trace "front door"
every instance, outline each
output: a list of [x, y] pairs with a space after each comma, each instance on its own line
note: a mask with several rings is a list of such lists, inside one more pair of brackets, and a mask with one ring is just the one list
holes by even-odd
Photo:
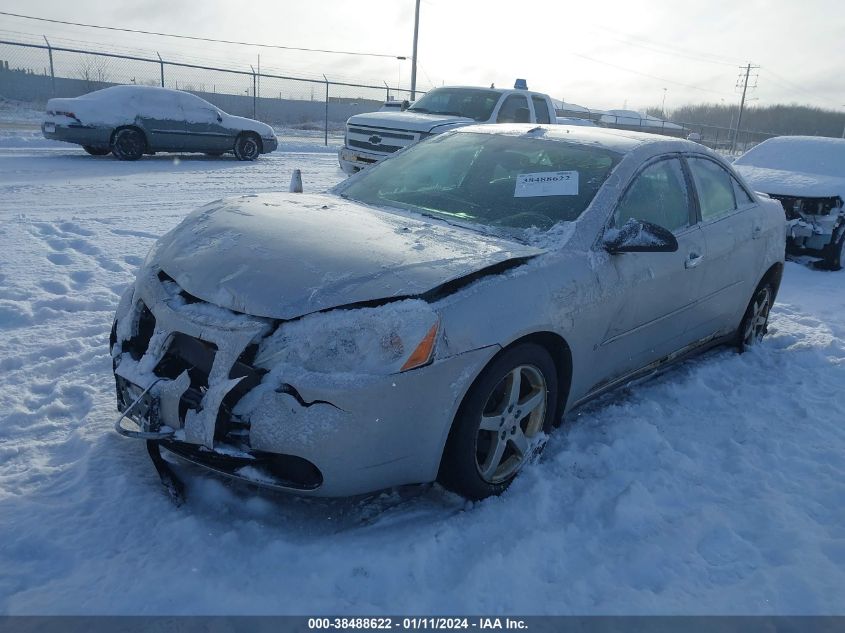
[[613, 227], [621, 227], [631, 218], [650, 222], [670, 230], [678, 240], [679, 250], [672, 253], [627, 253], [611, 255], [601, 274], [610, 280], [607, 287], [616, 297], [607, 303], [611, 313], [606, 331], [596, 350], [597, 368], [603, 373], [597, 385], [617, 377], [630, 373], [683, 348], [690, 343], [689, 325], [704, 277], [700, 265], [706, 255], [704, 238], [695, 218], [694, 207], [680, 158], [672, 155], [647, 165], [634, 179], [615, 210], [612, 222]]
[[211, 104], [200, 98], [188, 93], [181, 93], [179, 97], [182, 110], [186, 120], [186, 129], [187, 133], [186, 146], [189, 150], [208, 152], [222, 152], [232, 150], [236, 133], [224, 125], [224, 115]]
[[145, 132], [152, 151], [166, 151], [183, 149], [186, 129], [184, 118], [177, 97], [178, 92], [155, 89], [140, 91], [132, 98], [137, 112], [138, 122]]

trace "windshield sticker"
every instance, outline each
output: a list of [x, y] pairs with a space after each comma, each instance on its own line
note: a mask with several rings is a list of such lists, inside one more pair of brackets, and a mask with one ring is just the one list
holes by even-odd
[[578, 171], [559, 171], [557, 172], [544, 172], [521, 174], [517, 176], [514, 197], [530, 197], [578, 195]]

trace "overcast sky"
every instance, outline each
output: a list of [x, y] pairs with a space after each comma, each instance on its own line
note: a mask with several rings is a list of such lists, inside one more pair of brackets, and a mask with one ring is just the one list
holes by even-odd
[[[539, 0], [421, 0], [418, 88], [454, 84], [511, 86], [515, 77], [526, 77], [530, 88], [550, 93], [553, 97], [593, 108], [643, 109], [666, 100], [667, 111], [689, 102], [738, 102], [737, 77], [747, 61], [759, 66], [752, 104], [805, 103], [845, 112], [845, 10], [840, 0], [703, 0], [696, 2], [654, 0], [587, 2]], [[331, 79], [410, 85], [411, 63], [394, 58], [412, 54], [414, 0], [252, 0], [248, 2], [156, 0], [121, 0], [111, 3], [95, 0], [3, 0], [1, 11], [77, 22], [258, 43], [383, 54], [388, 58], [285, 51], [243, 46], [221, 45], [49, 24], [0, 15], [0, 37], [13, 32], [98, 43], [212, 61], [216, 64], [245, 66], [261, 57], [261, 67], [310, 76], [327, 75]]]

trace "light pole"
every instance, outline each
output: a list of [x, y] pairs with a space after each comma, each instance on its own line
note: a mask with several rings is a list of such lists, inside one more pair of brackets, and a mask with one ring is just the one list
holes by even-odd
[[663, 97], [661, 110], [661, 114], [664, 120], [666, 119], [665, 103], [667, 91], [667, 88], [663, 87]]
[[416, 0], [415, 7], [415, 19], [413, 45], [411, 77], [411, 101], [415, 100], [416, 84], [417, 60], [418, 37], [419, 25], [420, 0]]

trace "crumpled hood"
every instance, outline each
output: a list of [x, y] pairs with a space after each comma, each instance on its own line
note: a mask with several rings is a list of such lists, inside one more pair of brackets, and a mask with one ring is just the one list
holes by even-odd
[[410, 111], [402, 112], [377, 112], [354, 115], [348, 119], [347, 125], [360, 125], [380, 127], [390, 129], [405, 130], [417, 132], [427, 132], [445, 125], [467, 125], [476, 123], [476, 121], [468, 117], [416, 113]]
[[845, 199], [845, 178], [769, 168], [738, 164], [734, 163], [734, 168], [754, 190], [769, 194], [802, 197], [831, 197], [837, 195]]
[[539, 255], [544, 250], [461, 228], [380, 211], [328, 194], [278, 194], [248, 196], [214, 202], [190, 214], [182, 223], [159, 240], [146, 263], [159, 268], [175, 280], [185, 291], [203, 300], [244, 314], [288, 320], [316, 311], [360, 302], [418, 295], [489, 266], [512, 259]]

